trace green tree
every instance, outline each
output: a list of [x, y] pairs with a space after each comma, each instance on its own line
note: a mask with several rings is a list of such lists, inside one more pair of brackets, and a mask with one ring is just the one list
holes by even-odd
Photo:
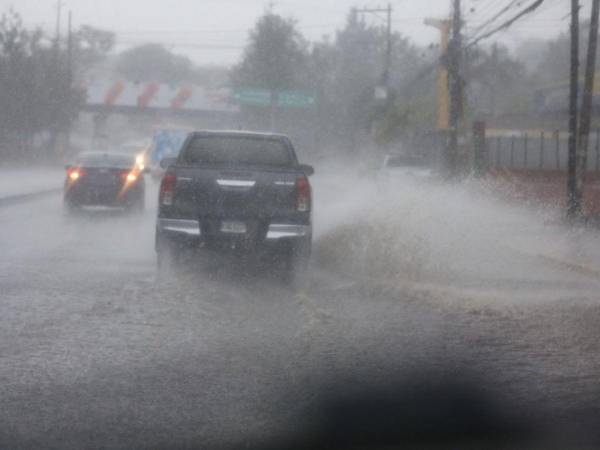
[[[374, 127], [381, 128], [376, 122], [394, 123], [398, 113], [394, 107], [389, 113], [393, 115], [389, 120], [385, 117], [388, 111], [377, 106], [374, 99], [375, 88], [380, 84], [384, 66], [384, 59], [387, 43], [387, 32], [383, 27], [368, 22], [354, 13], [350, 13], [344, 28], [338, 32], [333, 43], [326, 39], [314, 46], [311, 56], [311, 77], [315, 85], [314, 90], [319, 93], [320, 119], [326, 139], [332, 139], [350, 151], [361, 145], [362, 137], [366, 136]], [[418, 103], [409, 100], [416, 95], [431, 96], [431, 89], [413, 83], [417, 73], [422, 69], [424, 62], [420, 52], [407, 38], [397, 32], [392, 35], [393, 39], [390, 78], [390, 86], [397, 98], [409, 103]], [[411, 85], [409, 89], [404, 88], [407, 84]]]
[[87, 25], [82, 25], [73, 35], [74, 50], [73, 48], [75, 67], [79, 72], [83, 72], [89, 69], [95, 64], [100, 62], [114, 49], [115, 41], [115, 33], [103, 30]]
[[199, 85], [211, 88], [220, 88], [225, 86], [230, 76], [231, 71], [228, 67], [212, 66], [202, 66], [200, 67], [196, 67], [193, 81]]
[[297, 29], [296, 22], [291, 19], [287, 19], [268, 11], [258, 21], [254, 29], [250, 33], [249, 43], [244, 53], [242, 61], [234, 70], [232, 74], [232, 82], [234, 86], [269, 89], [273, 91], [303, 88], [307, 86], [307, 72], [308, 44]]
[[468, 75], [470, 96], [473, 112], [494, 116], [510, 113], [527, 112], [533, 96], [530, 86], [530, 78], [525, 65], [513, 56], [506, 47], [495, 45], [489, 50], [479, 49], [472, 57]]
[[32, 151], [31, 142], [35, 135], [45, 131], [54, 133], [66, 130], [73, 119], [83, 98], [81, 92], [72, 89], [69, 83], [65, 53], [55, 46], [49, 47], [42, 44], [43, 33], [39, 30], [29, 31], [25, 29], [19, 14], [11, 9], [0, 18], [0, 102], [3, 106], [0, 110], [0, 150], [5, 157], [22, 158], [27, 151]]
[[377, 144], [383, 147], [402, 140], [413, 135], [430, 131], [435, 123], [436, 105], [434, 97], [425, 95], [408, 99], [397, 99], [385, 112], [374, 119], [374, 128], [375, 140]]
[[193, 81], [195, 77], [194, 66], [192, 62], [189, 58], [173, 53], [160, 44], [146, 44], [141, 46], [135, 47], [120, 54], [117, 64], [117, 71], [127, 79], [136, 82], [140, 82], [155, 81], [169, 83], [176, 83], [186, 81]]

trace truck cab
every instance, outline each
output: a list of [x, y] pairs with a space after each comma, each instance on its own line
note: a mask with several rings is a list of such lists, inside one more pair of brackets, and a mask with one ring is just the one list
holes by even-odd
[[313, 173], [312, 167], [299, 163], [291, 141], [284, 135], [243, 132], [204, 131], [190, 134], [176, 159], [168, 159], [161, 162], [165, 170], [159, 193], [159, 208], [156, 229], [156, 248], [159, 267], [176, 262], [181, 251], [188, 249], [202, 249], [222, 253], [240, 253], [280, 261], [292, 271], [307, 264], [312, 242], [312, 194], [308, 176]]

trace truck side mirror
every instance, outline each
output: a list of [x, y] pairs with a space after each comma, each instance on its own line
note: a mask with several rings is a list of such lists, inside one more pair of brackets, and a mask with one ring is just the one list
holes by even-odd
[[171, 166], [176, 164], [177, 160], [177, 158], [165, 158], [160, 161], [160, 167], [164, 169], [168, 169]]
[[303, 172], [306, 176], [310, 176], [314, 175], [314, 169], [311, 165], [303, 164], [299, 164], [298, 167], [299, 170]]

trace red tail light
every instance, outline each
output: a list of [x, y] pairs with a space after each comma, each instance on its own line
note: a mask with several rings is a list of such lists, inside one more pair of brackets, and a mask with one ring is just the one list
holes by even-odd
[[138, 175], [135, 170], [125, 170], [121, 172], [121, 177], [125, 183], [132, 183], [136, 181], [137, 181]]
[[177, 176], [173, 173], [166, 173], [163, 177], [161, 183], [159, 195], [159, 205], [170, 206], [173, 204], [176, 182], [177, 184]]
[[69, 168], [67, 171], [67, 176], [69, 180], [69, 181], [73, 182], [86, 175], [86, 171], [80, 168]]
[[296, 180], [296, 210], [300, 212], [306, 212], [310, 211], [311, 207], [311, 188], [309, 183], [306, 178], [301, 178]]

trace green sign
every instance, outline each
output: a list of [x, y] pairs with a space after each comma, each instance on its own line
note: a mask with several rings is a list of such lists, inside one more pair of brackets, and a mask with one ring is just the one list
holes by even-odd
[[278, 98], [278, 106], [285, 108], [308, 108], [314, 106], [316, 102], [314, 96], [308, 94], [304, 92], [298, 91], [284, 91], [279, 93]]
[[240, 104], [244, 105], [255, 106], [261, 106], [265, 107], [271, 105], [271, 96], [270, 91], [262, 89], [244, 89], [236, 89], [233, 94], [233, 99]]
[[[271, 94], [269, 90], [263, 89], [241, 88], [233, 91], [233, 99], [241, 105], [264, 107], [269, 107], [271, 104]], [[275, 106], [282, 108], [308, 108], [313, 107], [316, 103], [315, 97], [305, 92], [299, 91], [282, 91], [277, 94]]]

